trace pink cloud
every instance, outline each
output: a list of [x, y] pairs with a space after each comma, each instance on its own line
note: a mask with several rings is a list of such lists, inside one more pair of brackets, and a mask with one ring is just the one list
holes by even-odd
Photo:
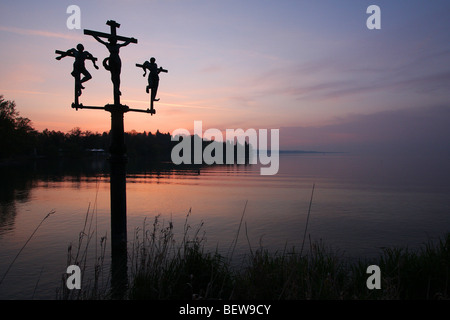
[[3, 31], [19, 34], [23, 35], [40, 36], [46, 37], [57, 38], [76, 40], [80, 40], [83, 38], [82, 37], [78, 35], [70, 34], [59, 33], [42, 30], [25, 29], [21, 28], [13, 27], [0, 26], [0, 30]]

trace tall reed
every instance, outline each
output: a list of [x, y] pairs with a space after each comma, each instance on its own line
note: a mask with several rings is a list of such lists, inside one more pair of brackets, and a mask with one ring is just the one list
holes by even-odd
[[55, 213], [54, 209], [53, 211], [52, 209], [41, 221], [34, 230], [21, 248], [18, 252], [15, 257], [9, 265], [7, 269], [0, 280], [0, 286], [4, 280], [12, 267], [19, 256], [38, 230], [47, 218], [51, 215]]
[[[189, 221], [191, 210], [187, 213], [183, 228], [183, 233], [176, 235], [172, 221], [164, 221], [157, 215], [151, 224], [145, 218], [142, 227], [135, 229], [134, 238], [130, 244], [129, 265], [129, 289], [126, 299], [178, 300], [213, 299], [231, 300], [240, 299], [250, 300], [255, 299], [280, 300], [299, 299], [316, 300], [325, 299], [329, 300], [416, 299], [450, 299], [450, 232], [437, 241], [429, 241], [419, 250], [413, 251], [402, 248], [384, 248], [378, 258], [370, 259], [349, 260], [337, 250], [328, 246], [322, 241], [312, 241], [309, 236], [309, 246], [305, 247], [305, 239], [299, 252], [295, 247], [272, 252], [261, 246], [257, 250], [250, 249], [243, 263], [238, 266], [232, 263], [233, 252], [243, 223], [247, 235], [247, 225], [244, 220], [245, 208], [238, 229], [226, 256], [219, 254], [217, 249], [211, 253], [205, 250], [206, 241], [203, 222], [193, 227]], [[101, 286], [101, 275], [104, 267], [101, 254], [96, 261], [99, 269], [94, 269], [94, 276], [90, 286], [84, 286], [84, 292], [73, 293], [63, 289], [61, 299], [106, 299], [110, 298], [107, 288]], [[85, 222], [85, 230], [81, 232], [76, 252], [70, 246], [68, 263], [85, 265], [87, 254], [79, 250], [86, 250], [92, 236], [92, 231]], [[367, 288], [366, 281], [369, 276], [366, 272], [367, 267], [372, 264], [378, 265], [381, 270], [381, 290], [371, 290]], [[104, 247], [106, 238], [102, 238], [101, 248], [104, 257]]]
[[145, 222], [142, 228], [135, 233], [135, 239], [133, 243], [131, 260], [132, 270], [129, 299], [187, 299], [220, 298], [224, 287], [224, 281], [230, 276], [224, 258], [217, 253], [205, 253], [204, 248], [205, 234], [201, 235], [203, 222], [193, 230], [188, 220], [192, 210], [188, 211], [181, 240], [178, 244], [174, 236], [172, 222], [161, 222], [160, 216], [155, 217], [152, 227], [149, 231]]
[[[105, 299], [109, 299], [109, 274], [108, 269], [105, 265], [105, 256], [107, 244], [107, 239], [106, 235], [100, 238], [99, 243], [95, 242], [92, 248], [92, 239], [97, 240], [97, 223], [93, 223], [93, 220], [96, 215], [96, 211], [92, 212], [89, 205], [85, 217], [83, 229], [80, 231], [77, 244], [75, 246], [71, 243], [68, 247], [67, 252], [67, 266], [74, 265], [79, 266], [81, 270], [81, 285], [82, 289], [68, 289], [67, 285], [68, 273], [62, 274], [61, 285], [57, 292], [57, 299], [69, 300], [76, 299], [76, 300]], [[86, 276], [93, 273], [93, 277]], [[100, 247], [100, 252], [97, 251]], [[91, 258], [90, 254], [94, 255]]]

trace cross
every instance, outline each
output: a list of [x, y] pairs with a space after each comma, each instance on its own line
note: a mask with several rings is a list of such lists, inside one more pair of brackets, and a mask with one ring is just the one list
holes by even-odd
[[[77, 109], [101, 109], [111, 113], [110, 175], [111, 227], [112, 275], [111, 281], [113, 292], [113, 298], [121, 298], [126, 290], [127, 280], [127, 245], [126, 190], [126, 165], [127, 161], [126, 150], [124, 139], [124, 113], [131, 111], [149, 113], [154, 114], [154, 110], [149, 110], [131, 109], [127, 106], [120, 103], [120, 76], [122, 63], [119, 54], [120, 48], [132, 43], [137, 43], [137, 39], [125, 37], [117, 35], [117, 29], [121, 25], [113, 20], [109, 20], [105, 23], [110, 26], [111, 34], [84, 29], [84, 34], [93, 36], [99, 42], [107, 48], [110, 55], [102, 61], [105, 69], [111, 72], [111, 79], [113, 86], [114, 103], [103, 106], [84, 106], [78, 102], [78, 95], [71, 107]], [[102, 39], [107, 39], [107, 42]]]
[[154, 102], [160, 100], [155, 98], [157, 93], [159, 82], [159, 78], [158, 74], [161, 72], [167, 73], [169, 71], [161, 67], [158, 68], [154, 58], [153, 57], [149, 60], [152, 62], [146, 61], [142, 64], [136, 64], [136, 67], [142, 68], [144, 71], [143, 77], [145, 77], [148, 69], [149, 70], [148, 85], [146, 91], [148, 94], [151, 89], [150, 96], [150, 111], [152, 115], [156, 112], [154, 108]]
[[[114, 105], [120, 105], [120, 84], [121, 62], [119, 54], [120, 47], [128, 45], [130, 43], [137, 43], [137, 39], [133, 38], [129, 38], [117, 35], [117, 30], [120, 26], [120, 24], [112, 20], [109, 20], [105, 23], [110, 26], [111, 32], [110, 34], [105, 33], [96, 31], [88, 30], [84, 29], [84, 34], [93, 36], [97, 41], [106, 46], [110, 53], [110, 57], [103, 59], [103, 65], [105, 69], [111, 72], [111, 79], [113, 83], [114, 89]], [[108, 42], [103, 41], [102, 38], [108, 39]], [[118, 41], [123, 41], [123, 43], [119, 43]]]
[[[75, 59], [73, 66], [72, 76], [75, 78], [75, 92], [74, 97], [75, 101], [75, 105], [79, 105], [79, 98], [83, 88], [82, 83], [87, 81], [91, 79], [92, 77], [86, 69], [84, 64], [85, 60], [91, 60], [95, 68], [99, 69], [95, 62], [99, 59], [92, 56], [93, 55], [86, 51], [85, 52], [82, 44], [78, 44], [76, 49], [74, 48], [67, 50], [68, 51], [55, 50], [55, 53], [60, 55], [55, 59], [60, 60], [67, 56], [74, 57]], [[80, 78], [83, 73], [83, 79]]]

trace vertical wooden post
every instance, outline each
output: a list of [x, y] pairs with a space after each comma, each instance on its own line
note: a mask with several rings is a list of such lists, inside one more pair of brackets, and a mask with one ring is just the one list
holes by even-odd
[[[121, 63], [119, 55], [119, 48], [130, 43], [137, 43], [137, 39], [122, 37], [117, 35], [117, 29], [121, 25], [113, 20], [108, 20], [106, 24], [110, 26], [110, 34], [89, 30], [84, 30], [84, 34], [91, 35], [98, 41], [107, 47], [110, 53], [109, 64], [105, 65], [106, 58], [104, 61], [105, 68], [111, 72], [111, 78], [113, 85], [114, 104], [105, 106], [105, 109], [111, 113], [110, 178], [111, 216], [111, 235], [112, 275], [111, 282], [113, 299], [121, 299], [126, 291], [128, 277], [127, 272], [127, 236], [126, 201], [126, 165], [127, 161], [124, 137], [124, 112], [128, 112], [128, 107], [120, 105], [120, 75]], [[108, 43], [100, 38], [108, 39]], [[125, 41], [119, 44], [118, 41]]]
[[126, 167], [127, 159], [124, 138], [123, 113], [118, 106], [114, 105], [111, 111], [111, 129], [110, 184], [111, 218], [112, 279], [112, 291], [114, 299], [121, 299], [123, 294], [126, 290], [127, 282], [127, 247], [126, 190]]
[[79, 90], [78, 85], [80, 82], [81, 76], [79, 73], [75, 79], [74, 94], [75, 103], [74, 101], [76, 107], [77, 106], [79, 105]]

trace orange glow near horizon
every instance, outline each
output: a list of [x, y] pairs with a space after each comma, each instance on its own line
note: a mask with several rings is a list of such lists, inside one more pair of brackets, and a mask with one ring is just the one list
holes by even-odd
[[[341, 124], [348, 120], [364, 120], [367, 115], [379, 120], [387, 112], [393, 112], [448, 105], [449, 72], [442, 66], [448, 66], [448, 33], [444, 32], [448, 18], [445, 14], [448, 5], [440, 4], [426, 6], [414, 1], [407, 13], [401, 4], [385, 3], [382, 10], [398, 18], [378, 31], [368, 30], [365, 24], [366, 8], [358, 3], [334, 4], [324, 13], [323, 4], [290, 2], [261, 4], [251, 0], [244, 3], [219, 1], [206, 5], [200, 1], [150, 3], [137, 1], [107, 5], [97, 1], [80, 4], [83, 19], [81, 29], [69, 29], [66, 24], [68, 5], [60, 2], [1, 2], [0, 7], [1, 66], [0, 93], [7, 100], [15, 101], [21, 116], [30, 119], [34, 128], [40, 132], [45, 129], [66, 132], [77, 127], [84, 131], [105, 132], [110, 131], [110, 114], [100, 110], [75, 110], [70, 107], [74, 99], [72, 70], [73, 58], [67, 57], [59, 61], [55, 60], [55, 50], [67, 50], [82, 42], [86, 50], [98, 58], [99, 70], [95, 70], [89, 60], [85, 66], [93, 76], [85, 85], [80, 101], [84, 106], [103, 106], [113, 101], [110, 73], [102, 67], [102, 60], [109, 55], [106, 48], [91, 37], [83, 34], [83, 28], [108, 33], [107, 20], [115, 20], [121, 24], [117, 34], [138, 39], [138, 43], [121, 48], [122, 69], [121, 78], [121, 103], [136, 109], [148, 109], [150, 96], [144, 91], [148, 80], [135, 65], [155, 57], [158, 65], [170, 71], [161, 75], [158, 96], [161, 100], [155, 104], [156, 114], [126, 113], [124, 123], [126, 131], [170, 133], [181, 127], [192, 132], [194, 121], [203, 121], [203, 129], [259, 129], [298, 128], [290, 132], [303, 132], [305, 128], [316, 133], [310, 138], [296, 135], [288, 138], [294, 147], [303, 148], [305, 141], [315, 141], [310, 144], [330, 146], [334, 142], [354, 143], [354, 137], [362, 136], [370, 141], [376, 132], [361, 134], [368, 127], [354, 126], [350, 135]], [[142, 21], [147, 21], [149, 10], [159, 13], [152, 17], [152, 28], [143, 27]], [[414, 24], [425, 13], [433, 19], [433, 23]], [[392, 127], [387, 116], [382, 120]], [[436, 128], [429, 122], [429, 131]]]

